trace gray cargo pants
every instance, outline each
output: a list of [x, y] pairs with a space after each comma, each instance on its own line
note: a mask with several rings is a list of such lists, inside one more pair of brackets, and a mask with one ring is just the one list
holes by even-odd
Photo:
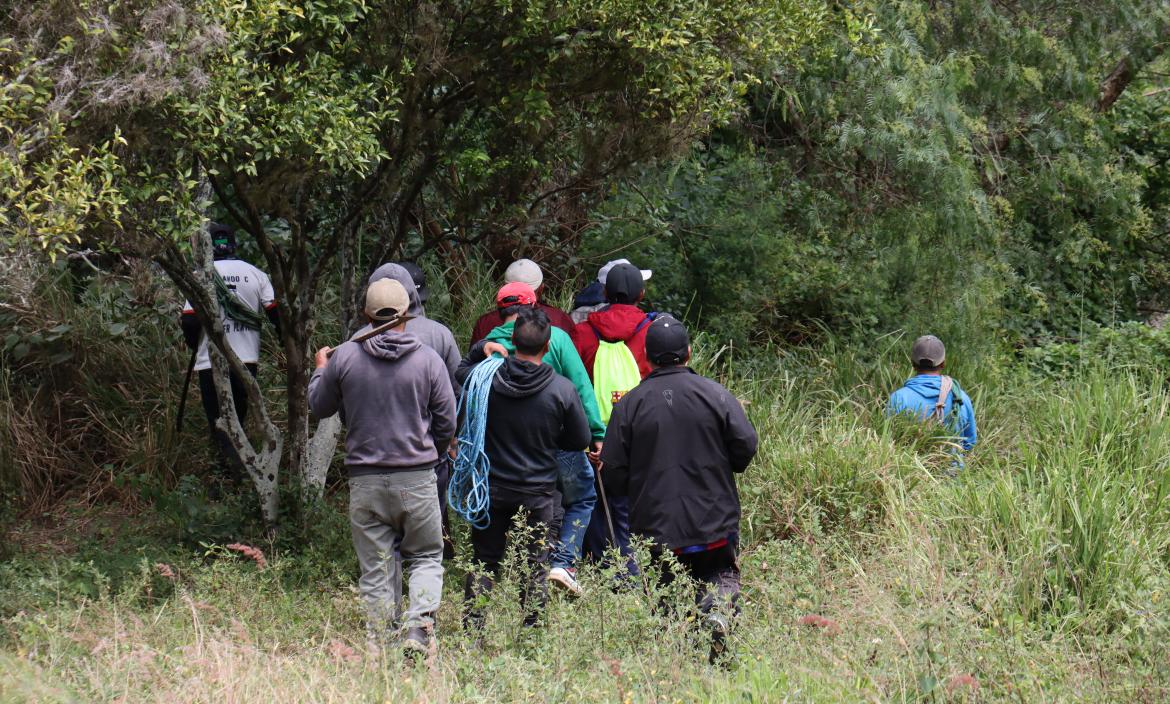
[[397, 472], [349, 478], [351, 533], [361, 569], [359, 591], [367, 610], [367, 627], [370, 637], [380, 639], [397, 629], [402, 611], [402, 576], [395, 554], [400, 553], [408, 576], [409, 606], [404, 615], [402, 627], [433, 626], [433, 615], [438, 609], [442, 592], [444, 569], [442, 565], [443, 543], [435, 471], [429, 470]]

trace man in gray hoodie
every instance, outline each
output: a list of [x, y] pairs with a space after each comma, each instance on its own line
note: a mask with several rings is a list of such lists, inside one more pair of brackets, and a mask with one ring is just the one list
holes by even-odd
[[[406, 323], [406, 332], [415, 335], [422, 344], [435, 351], [443, 361], [447, 369], [452, 387], [457, 397], [461, 394], [461, 386], [454, 376], [462, 358], [451, 330], [441, 323], [426, 317], [419, 286], [416, 282], [413, 274], [405, 267], [397, 263], [385, 263], [377, 268], [370, 277], [368, 283], [372, 284], [380, 279], [392, 279], [403, 285], [410, 298], [409, 315], [414, 317]], [[450, 463], [445, 453], [436, 467], [438, 491], [444, 538], [444, 558], [454, 559], [454, 545], [450, 538], [449, 522], [445, 498], [450, 478]], [[370, 329], [367, 325], [355, 334], [359, 336]]]
[[321, 418], [340, 412], [347, 426], [345, 462], [349, 478], [351, 531], [362, 574], [358, 586], [367, 608], [367, 629], [373, 644], [380, 644], [396, 627], [401, 608], [400, 573], [395, 553], [399, 551], [409, 576], [410, 604], [403, 619], [407, 652], [428, 652], [442, 589], [442, 534], [435, 469], [456, 431], [455, 399], [445, 366], [436, 353], [406, 330], [409, 305], [407, 290], [396, 280], [380, 279], [367, 288], [365, 312], [372, 325], [395, 323], [390, 329], [362, 340], [359, 336], [334, 349], [319, 349], [308, 390], [310, 410]]

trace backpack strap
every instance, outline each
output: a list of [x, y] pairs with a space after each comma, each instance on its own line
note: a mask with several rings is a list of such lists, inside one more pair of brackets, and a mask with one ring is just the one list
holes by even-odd
[[947, 399], [951, 394], [953, 386], [953, 381], [951, 377], [942, 374], [940, 381], [940, 386], [938, 398], [936, 402], [932, 416], [937, 422], [942, 423], [944, 420], [944, 411]]
[[657, 316], [657, 312], [646, 313], [646, 317], [637, 325], [631, 338], [636, 335], [644, 328], [653, 322]]
[[[652, 323], [658, 314], [656, 312], [646, 313], [646, 317], [636, 326], [631, 338], [637, 335], [643, 328]], [[592, 322], [589, 322], [590, 327], [599, 341], [608, 341], [603, 338], [600, 333]]]

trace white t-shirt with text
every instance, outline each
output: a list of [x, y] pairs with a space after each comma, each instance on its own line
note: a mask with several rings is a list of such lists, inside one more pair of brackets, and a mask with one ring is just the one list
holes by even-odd
[[[252, 265], [239, 259], [223, 259], [213, 262], [217, 272], [228, 288], [247, 306], [258, 312], [272, 308], [275, 304], [274, 291], [268, 275]], [[228, 342], [243, 363], [256, 363], [259, 359], [261, 333], [223, 315], [223, 325]], [[196, 359], [195, 370], [205, 370], [211, 367], [207, 346], [207, 338], [203, 335]], [[184, 313], [194, 312], [188, 300], [184, 305]]]

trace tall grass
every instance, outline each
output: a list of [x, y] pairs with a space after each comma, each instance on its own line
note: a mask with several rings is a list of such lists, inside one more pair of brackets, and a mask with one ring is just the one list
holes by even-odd
[[1024, 617], [1044, 620], [1062, 628], [1124, 628], [1153, 594], [1166, 588], [1170, 540], [1170, 397], [1161, 380], [1132, 372], [1117, 373], [1096, 369], [1075, 380], [1048, 384], [1041, 394], [1016, 405], [1021, 430], [1010, 453], [988, 456], [982, 467], [983, 476], [961, 484], [956, 491], [952, 508], [966, 519], [977, 537], [1006, 556], [1012, 566], [1016, 604]]
[[[850, 701], [1011, 699], [1166, 700], [1165, 638], [1170, 634], [1170, 389], [1152, 373], [1087, 364], [1065, 379], [1036, 376], [1004, 354], [976, 355], [952, 345], [950, 370], [974, 400], [982, 440], [955, 478], [950, 440], [936, 428], [885, 415], [885, 400], [910, 372], [903, 353], [912, 334], [891, 334], [861, 348], [826, 337], [820, 347], [741, 350], [696, 332], [694, 365], [722, 381], [743, 401], [762, 438], [759, 456], [739, 481], [743, 507], [745, 611], [733, 640], [737, 655], [729, 670], [710, 668], [682, 610], [674, 618], [656, 610], [653, 589], [613, 592], [613, 575], [591, 565], [581, 570], [587, 596], [577, 603], [554, 598], [543, 630], [522, 630], [514, 586], [506, 578], [493, 597], [483, 643], [458, 631], [460, 565], [452, 568], [440, 621], [440, 656], [427, 668], [408, 670], [395, 659], [372, 661], [361, 654], [364, 638], [342, 508], [318, 525], [312, 548], [273, 556], [265, 572], [237, 562], [212, 545], [193, 553], [162, 536], [159, 517], [146, 509], [73, 557], [53, 559], [27, 551], [0, 565], [0, 699], [28, 700], [537, 701]], [[165, 297], [132, 312], [102, 301], [102, 284], [79, 300], [46, 281], [37, 310], [18, 320], [22, 330], [47, 330], [65, 320], [77, 326], [69, 362], [54, 370], [47, 349], [0, 372], [0, 460], [39, 485], [76, 482], [76, 472], [110, 464], [118, 471], [191, 474], [201, 463], [202, 418], [193, 404], [183, 438], [167, 431], [183, 360]], [[462, 346], [477, 316], [493, 308], [494, 274], [482, 264], [460, 274], [467, 291], [451, 296], [433, 273], [428, 314], [449, 324]], [[110, 324], [130, 319], [132, 335], [110, 336]], [[61, 423], [42, 423], [44, 408], [62, 408]], [[48, 406], [35, 391], [42, 383], [55, 391]], [[131, 533], [157, 536], [126, 545], [119, 542]], [[154, 562], [167, 562], [178, 577], [164, 577]], [[124, 277], [109, 284], [124, 292], [134, 285]]]

